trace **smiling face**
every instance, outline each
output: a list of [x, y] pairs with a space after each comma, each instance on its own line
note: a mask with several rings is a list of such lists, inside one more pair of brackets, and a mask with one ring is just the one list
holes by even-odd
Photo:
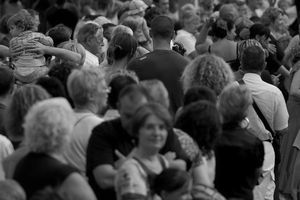
[[148, 116], [143, 125], [140, 129], [138, 135], [138, 145], [139, 147], [143, 147], [145, 149], [159, 151], [165, 144], [168, 133], [166, 127], [165, 123], [160, 119], [154, 115], [149, 115], [151, 116]]

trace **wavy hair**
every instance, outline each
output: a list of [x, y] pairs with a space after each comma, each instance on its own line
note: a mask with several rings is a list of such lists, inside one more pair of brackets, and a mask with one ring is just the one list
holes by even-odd
[[28, 112], [25, 118], [24, 126], [25, 136], [25, 142], [28, 147], [32, 152], [45, 153], [61, 153], [63, 149], [68, 143], [70, 139], [70, 135], [73, 129], [75, 121], [75, 116], [73, 111], [70, 105], [65, 98], [53, 98], [39, 102], [33, 106]]
[[234, 81], [234, 75], [229, 65], [221, 58], [215, 55], [205, 54], [198, 57], [191, 62], [185, 69], [183, 73], [182, 78], [183, 88], [185, 92], [191, 88], [197, 86], [205, 86], [213, 90], [218, 96], [225, 86]]

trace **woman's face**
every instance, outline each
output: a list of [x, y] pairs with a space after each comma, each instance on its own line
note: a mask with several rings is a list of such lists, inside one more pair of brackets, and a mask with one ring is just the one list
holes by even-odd
[[164, 192], [163, 190], [162, 199], [165, 200], [190, 200], [192, 199], [191, 192], [192, 187], [192, 183], [190, 180], [189, 182], [185, 184], [179, 189], [175, 191], [171, 192]]
[[150, 115], [146, 120], [143, 126], [140, 128], [138, 138], [139, 136], [139, 144], [137, 144], [141, 147], [144, 147], [148, 149], [160, 150], [164, 145], [165, 144], [168, 132], [167, 132], [165, 124], [162, 120], [157, 117], [153, 115]]

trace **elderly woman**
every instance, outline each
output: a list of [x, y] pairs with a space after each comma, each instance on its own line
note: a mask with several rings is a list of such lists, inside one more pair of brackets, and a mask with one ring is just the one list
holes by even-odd
[[[216, 168], [215, 187], [228, 199], [234, 198], [243, 199], [253, 199], [253, 190], [258, 181], [263, 163], [264, 157], [264, 148], [263, 143], [246, 129], [249, 122], [246, 117], [248, 113], [248, 109], [252, 102], [251, 92], [244, 86], [240, 86], [236, 84], [229, 85], [221, 93], [218, 106], [223, 118], [223, 133], [215, 148], [216, 164], [217, 162]], [[228, 184], [228, 180], [230, 180], [230, 184]]]
[[137, 110], [132, 120], [132, 134], [136, 137], [137, 143], [137, 147], [132, 152], [129, 159], [125, 161], [118, 171], [117, 174], [115, 183], [116, 183], [117, 200], [123, 200], [132, 199], [136, 197], [140, 199], [152, 199], [152, 194], [150, 188], [151, 183], [153, 180], [154, 176], [160, 173], [168, 167], [169, 163], [163, 156], [159, 154], [160, 149], [162, 149], [165, 144], [168, 133], [167, 129], [171, 128], [171, 117], [167, 109], [159, 104], [150, 103], [144, 105]]
[[[194, 160], [192, 169], [193, 183], [194, 187], [193, 194], [196, 199], [198, 199], [204, 194], [210, 196], [213, 193], [217, 193], [214, 188], [215, 169], [216, 165], [215, 158], [214, 147], [218, 138], [220, 137], [221, 133], [221, 117], [216, 107], [213, 103], [206, 101], [199, 101], [194, 103], [193, 103], [186, 107], [179, 116], [175, 123], [175, 127], [180, 129], [184, 131], [192, 137], [198, 146], [200, 150], [197, 156]], [[215, 195], [218, 196], [216, 199], [223, 199], [222, 195]]]
[[67, 196], [71, 199], [78, 199], [95, 200], [96, 198], [90, 187], [82, 176], [73, 168], [63, 163], [62, 154], [70, 139], [70, 135], [73, 129], [75, 120], [73, 111], [68, 102], [62, 98], [55, 98], [43, 101], [42, 101], [32, 106], [25, 118], [24, 128], [25, 132], [25, 141], [28, 148], [29, 152], [17, 165], [13, 178], [22, 186], [26, 193], [28, 199], [30, 199], [34, 194], [36, 192], [43, 189], [48, 186], [57, 188], [63, 194]]
[[206, 86], [214, 91], [218, 96], [225, 86], [234, 81], [234, 76], [232, 71], [227, 63], [221, 58], [214, 55], [206, 54], [198, 57], [191, 62], [185, 69], [182, 76], [183, 88], [185, 92], [192, 87], [199, 86]]
[[80, 172], [85, 176], [86, 160], [86, 150], [89, 139], [92, 132], [92, 129], [103, 121], [103, 119], [96, 115], [101, 112], [106, 105], [109, 90], [104, 79], [104, 74], [100, 71], [95, 69], [91, 69], [87, 70], [83, 69], [84, 70], [74, 70], [68, 78], [67, 85], [70, 96], [73, 101], [75, 108], [75, 116], [76, 120], [74, 128], [72, 132], [70, 145], [66, 149], [64, 152], [64, 156], [67, 162], [72, 166], [80, 170]]

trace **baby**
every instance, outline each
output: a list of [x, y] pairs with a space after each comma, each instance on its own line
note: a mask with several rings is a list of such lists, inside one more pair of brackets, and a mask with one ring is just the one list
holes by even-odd
[[24, 84], [33, 82], [34, 81], [41, 76], [47, 74], [48, 70], [45, 57], [37, 52], [30, 51], [25, 47], [32, 46], [38, 43], [48, 46], [53, 46], [53, 40], [41, 33], [34, 31], [38, 29], [35, 20], [28, 11], [22, 9], [16, 14], [9, 18], [8, 22], [7, 22], [12, 38], [9, 44], [9, 48], [12, 56], [12, 63], [15, 68], [15, 76], [18, 81]]

